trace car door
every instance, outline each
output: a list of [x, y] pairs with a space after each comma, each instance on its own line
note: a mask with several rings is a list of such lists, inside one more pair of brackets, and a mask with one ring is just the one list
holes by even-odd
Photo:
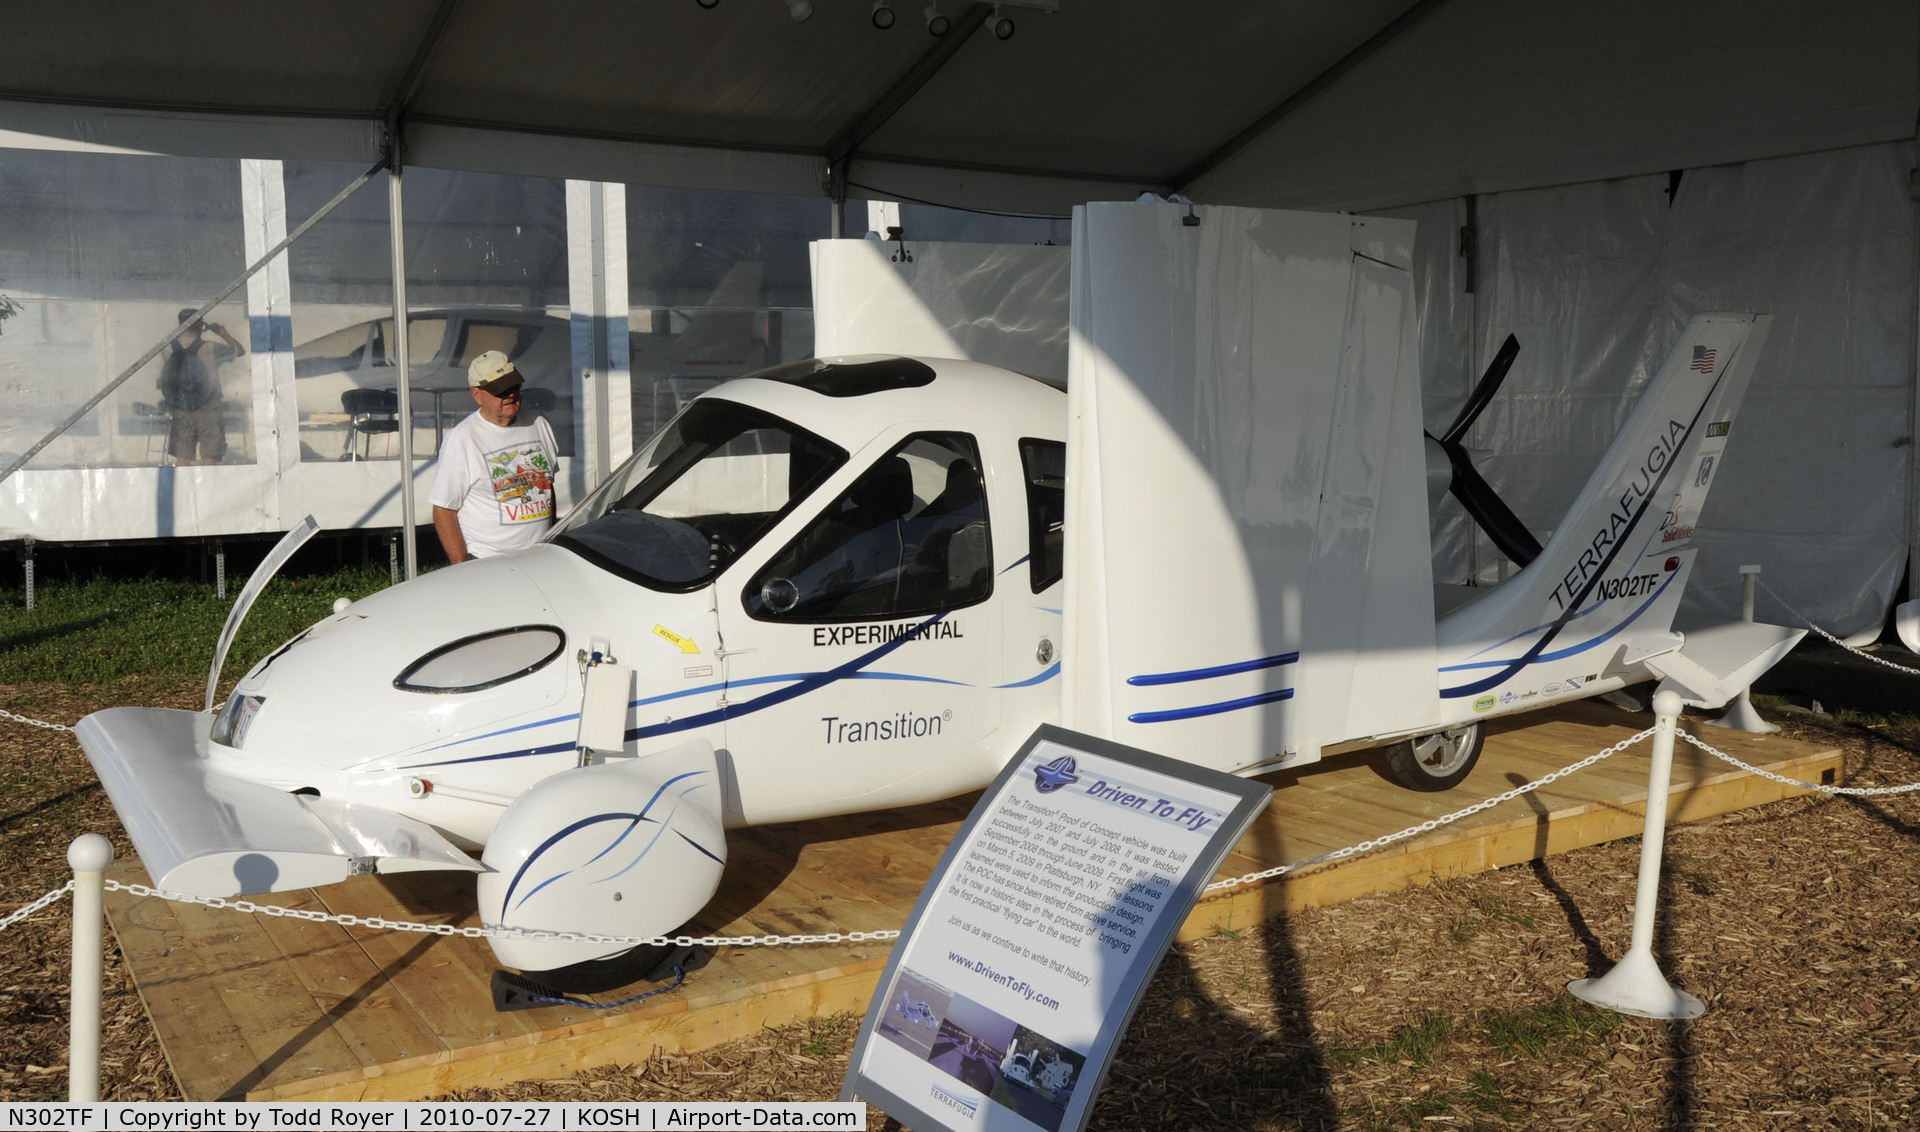
[[994, 604], [993, 540], [979, 444], [970, 433], [928, 430], [868, 449], [880, 454], [786, 541], [767, 546], [757, 563], [737, 573], [745, 586], [718, 595], [727, 685], [726, 742], [735, 767], [745, 821], [762, 823], [926, 801], [978, 786], [983, 748], [1000, 724], [1001, 623]]

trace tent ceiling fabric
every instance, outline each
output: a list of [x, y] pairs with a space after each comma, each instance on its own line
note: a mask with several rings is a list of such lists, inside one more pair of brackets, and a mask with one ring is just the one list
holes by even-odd
[[[900, 0], [894, 29], [875, 31], [868, 0], [816, 0], [810, 20], [795, 24], [780, 0], [724, 0], [710, 11], [689, 0], [614, 0], [544, 7], [503, 0], [460, 0], [427, 59], [407, 108], [408, 161], [494, 171], [593, 176], [642, 182], [821, 193], [828, 153], [937, 42], [921, 27], [921, 0]], [[898, 165], [981, 172], [979, 177], [907, 180], [997, 204], [1062, 208], [1104, 184], [1107, 196], [1160, 188], [1402, 14], [1412, 0], [1216, 0], [1200, 9], [1153, 0], [1061, 0], [1058, 13], [1008, 6], [1018, 33], [1002, 42], [982, 28], [857, 150], [870, 178]], [[232, 140], [218, 138], [221, 114], [292, 118], [270, 157], [303, 157], [321, 118], [379, 121], [435, 22], [438, 0], [291, 0], [271, 5], [221, 0], [178, 6], [73, 0], [13, 12], [0, 48], [0, 128], [127, 146], [231, 156]], [[168, 133], [151, 113], [184, 112], [191, 127]], [[77, 108], [55, 115], [22, 108], [37, 102]], [[339, 141], [336, 122], [322, 138], [339, 158]], [[942, 0], [947, 15], [961, 16], [965, 0]]]
[[[921, 85], [911, 81], [936, 42], [921, 27], [922, 0], [896, 0], [897, 26], [876, 32], [869, 0], [814, 0], [812, 18], [795, 24], [782, 0], [722, 0], [710, 11], [689, 0], [581, 0], [560, 6], [498, 0], [207, 0], [187, 6], [71, 0], [12, 11], [0, 40], [0, 142], [58, 148], [79, 144], [181, 154], [373, 161], [387, 107], [407, 87], [407, 161], [459, 169], [808, 194], [823, 192], [828, 154], [860, 132], [848, 176], [860, 192], [921, 196], [939, 203], [1058, 212], [1078, 201], [1172, 188], [1184, 173], [1214, 163], [1192, 188], [1201, 199], [1240, 203], [1377, 206], [1448, 195], [1628, 174], [1911, 136], [1916, 108], [1916, 6], [1909, 0], [1709, 0], [1533, 5], [1507, 0], [1236, 0], [1057, 0], [1057, 13], [1006, 5], [1019, 30], [1007, 42], [978, 29]], [[1243, 150], [1215, 164], [1218, 150], [1280, 107], [1287, 113]], [[980, 6], [940, 0], [956, 22]]]

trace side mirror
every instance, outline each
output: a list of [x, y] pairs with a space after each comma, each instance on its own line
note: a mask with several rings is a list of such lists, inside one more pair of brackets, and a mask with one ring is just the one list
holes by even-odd
[[763, 583], [760, 593], [761, 600], [765, 608], [774, 613], [784, 613], [793, 609], [798, 603], [799, 593], [797, 586], [789, 579], [776, 577], [769, 579]]

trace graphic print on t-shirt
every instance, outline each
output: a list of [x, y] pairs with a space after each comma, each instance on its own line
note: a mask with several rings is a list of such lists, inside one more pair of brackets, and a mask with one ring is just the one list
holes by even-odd
[[533, 446], [513, 446], [485, 454], [493, 493], [499, 505], [503, 526], [545, 521], [552, 517], [554, 508], [552, 467], [545, 452], [537, 444]]

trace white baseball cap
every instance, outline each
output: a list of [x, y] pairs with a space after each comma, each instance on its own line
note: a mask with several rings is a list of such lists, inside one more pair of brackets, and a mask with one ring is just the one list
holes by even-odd
[[469, 384], [471, 388], [480, 388], [498, 397], [521, 385], [524, 379], [504, 353], [498, 350], [488, 350], [476, 357], [469, 367]]

